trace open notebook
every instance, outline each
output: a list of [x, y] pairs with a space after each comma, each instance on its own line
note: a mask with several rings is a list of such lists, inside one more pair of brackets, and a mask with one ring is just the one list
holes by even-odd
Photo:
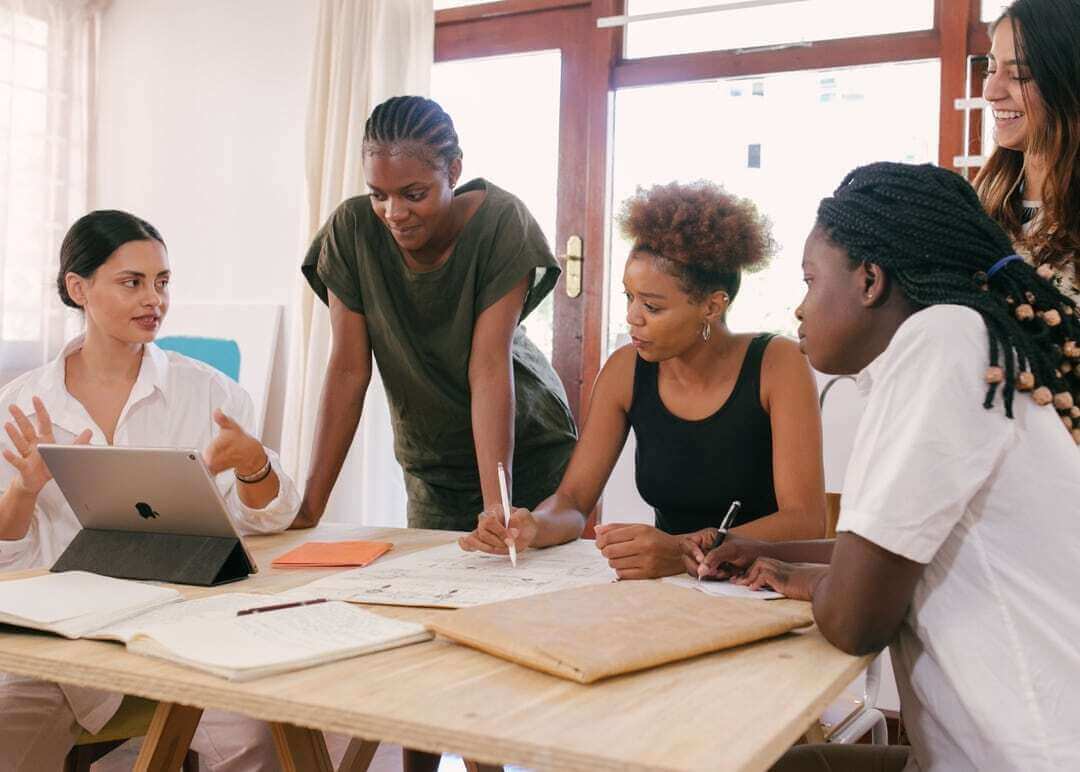
[[70, 638], [112, 638], [104, 632], [112, 625], [182, 600], [183, 596], [177, 590], [134, 581], [116, 579], [82, 571], [71, 571], [0, 582], [0, 622], [51, 632]]
[[243, 616], [230, 615], [213, 618], [190, 619], [137, 630], [127, 644], [129, 650], [191, 666], [232, 680], [243, 681], [429, 640], [433, 636], [422, 624], [387, 618], [342, 602], [332, 601]]
[[173, 589], [81, 572], [66, 572], [0, 582], [0, 622], [56, 633], [67, 637], [122, 641], [130, 651], [170, 660], [233, 680], [247, 680], [431, 639], [424, 625], [386, 618], [344, 603], [330, 602], [241, 616], [236, 612], [275, 604], [276, 596], [231, 593], [186, 600]]

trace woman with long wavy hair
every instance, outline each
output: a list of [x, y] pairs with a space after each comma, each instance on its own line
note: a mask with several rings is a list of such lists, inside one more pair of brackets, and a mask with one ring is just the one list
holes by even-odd
[[1014, 0], [993, 24], [989, 69], [983, 94], [993, 110], [996, 147], [974, 182], [987, 213], [1005, 229], [1024, 256], [1073, 300], [1080, 303], [1080, 0]]

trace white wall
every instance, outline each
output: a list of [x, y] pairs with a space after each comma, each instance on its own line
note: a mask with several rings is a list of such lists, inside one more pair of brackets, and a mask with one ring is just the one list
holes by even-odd
[[[95, 208], [125, 208], [159, 227], [168, 245], [174, 274], [172, 302], [275, 303], [287, 307], [283, 331], [288, 331], [289, 305], [304, 245], [302, 233], [304, 126], [317, 3], [306, 0], [113, 0], [103, 18], [99, 64], [96, 182], [90, 203]], [[287, 341], [281, 340], [272, 382], [265, 440], [274, 447], [279, 445]]]

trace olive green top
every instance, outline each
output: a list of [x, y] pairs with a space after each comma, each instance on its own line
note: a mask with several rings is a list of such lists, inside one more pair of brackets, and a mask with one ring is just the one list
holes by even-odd
[[[354, 197], [342, 203], [315, 237], [301, 268], [314, 291], [327, 303], [329, 289], [349, 309], [364, 315], [373, 353], [387, 393], [395, 440], [395, 455], [406, 474], [411, 526], [471, 529], [482, 506], [472, 425], [468, 366], [475, 324], [480, 313], [504, 296], [525, 276], [532, 276], [520, 319], [524, 319], [554, 287], [560, 270], [539, 227], [520, 199], [479, 178], [457, 188], [456, 194], [475, 190], [486, 191], [485, 198], [463, 228], [447, 260], [432, 271], [416, 272], [408, 268], [387, 227], [376, 217], [368, 196]], [[549, 362], [519, 326], [514, 335], [512, 353], [516, 407], [513, 480], [515, 505], [533, 507], [557, 487], [577, 435], [561, 382]]]

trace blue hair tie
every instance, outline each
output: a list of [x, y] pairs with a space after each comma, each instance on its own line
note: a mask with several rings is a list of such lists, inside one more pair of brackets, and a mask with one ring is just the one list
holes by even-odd
[[1023, 261], [1024, 259], [1020, 254], [1012, 254], [997, 260], [986, 272], [987, 279], [991, 277], [1009, 263], [1016, 261]]

